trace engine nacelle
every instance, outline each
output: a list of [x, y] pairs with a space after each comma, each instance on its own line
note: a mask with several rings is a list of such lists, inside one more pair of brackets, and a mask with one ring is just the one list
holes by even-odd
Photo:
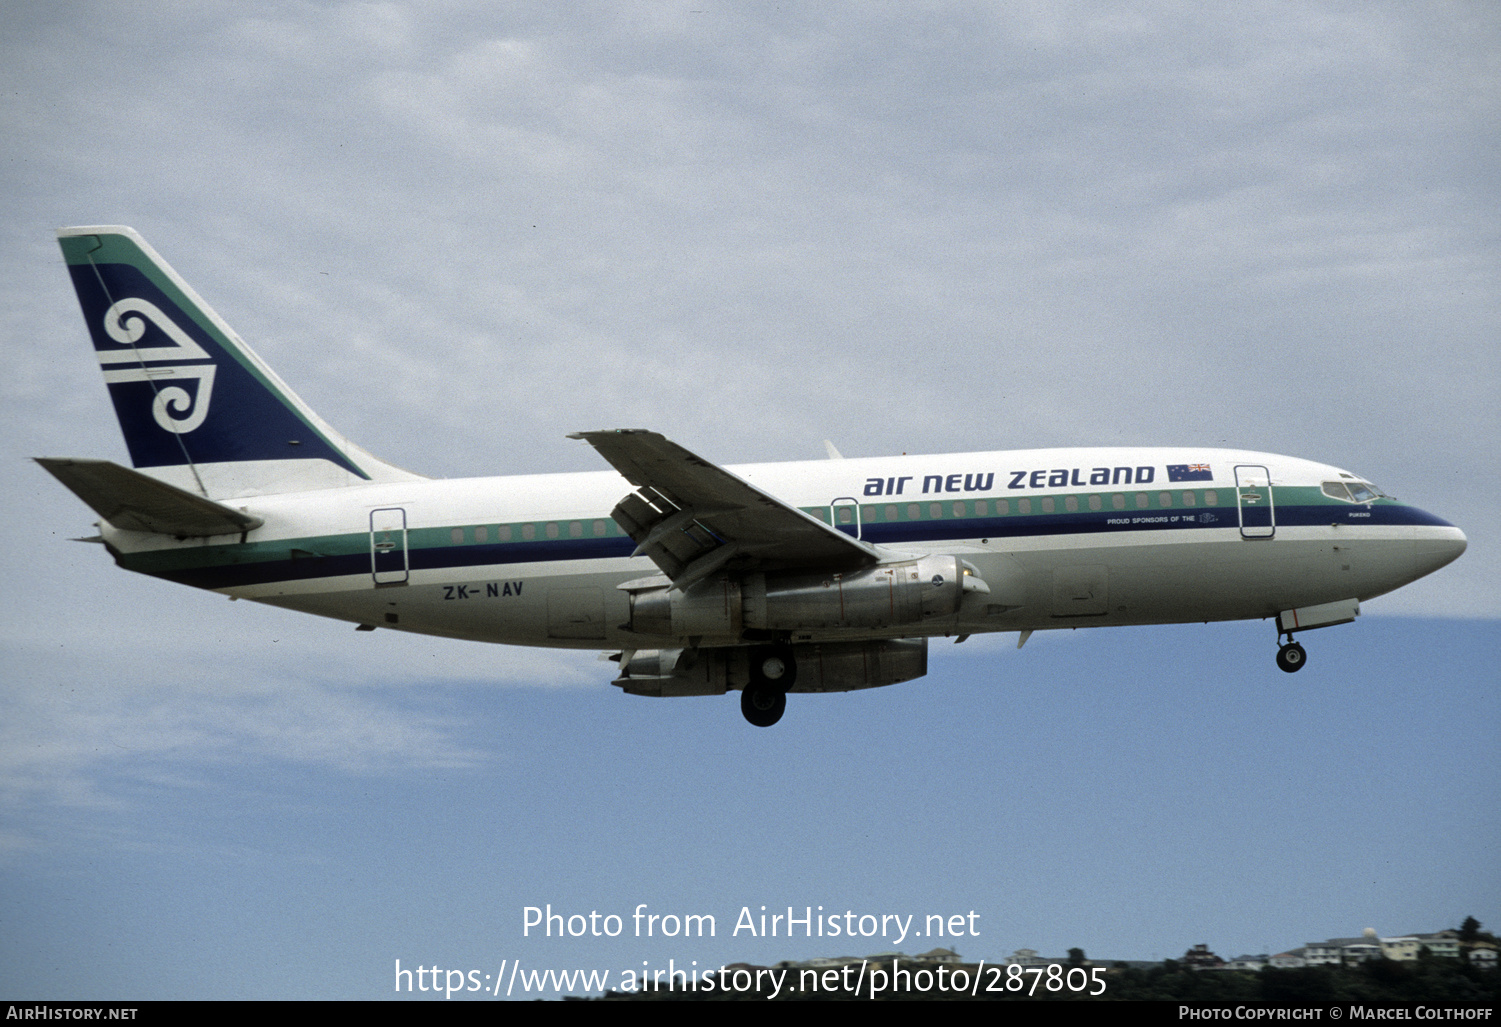
[[937, 555], [849, 572], [794, 571], [718, 577], [698, 583], [684, 591], [662, 587], [632, 594], [630, 629], [641, 634], [727, 640], [738, 639], [745, 629], [795, 632], [813, 629], [878, 629], [920, 625], [923, 621], [955, 615], [966, 590], [988, 590], [968, 566], [953, 555]]
[[797, 667], [797, 680], [791, 692], [836, 692], [886, 686], [922, 677], [927, 673], [928, 638], [886, 640], [858, 643], [824, 643], [804, 644], [791, 647]]
[[619, 676], [613, 683], [629, 693], [650, 696], [669, 697], [703, 695], [723, 695], [728, 689], [728, 674], [731, 662], [725, 650], [698, 651], [679, 649], [638, 650], [622, 660]]
[[[796, 666], [794, 693], [847, 691], [890, 685], [926, 675], [928, 646], [926, 637], [862, 642], [813, 643], [796, 645], [778, 651], [789, 653]], [[751, 680], [751, 662], [766, 654], [762, 647], [743, 646], [734, 648], [641, 650], [631, 653], [621, 666], [621, 674], [613, 683], [628, 693], [663, 697], [724, 694], [727, 690], [744, 688]]]

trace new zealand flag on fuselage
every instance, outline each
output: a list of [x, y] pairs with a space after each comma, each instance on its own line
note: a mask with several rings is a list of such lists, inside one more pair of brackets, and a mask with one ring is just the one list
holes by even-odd
[[1213, 480], [1213, 475], [1209, 464], [1202, 463], [1190, 464], [1167, 465], [1168, 482], [1179, 482], [1208, 481]]

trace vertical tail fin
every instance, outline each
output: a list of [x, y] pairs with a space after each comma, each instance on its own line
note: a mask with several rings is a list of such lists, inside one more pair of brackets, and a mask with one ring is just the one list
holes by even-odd
[[325, 488], [370, 481], [421, 480], [417, 476], [379, 460], [332, 429], [302, 401], [279, 378], [133, 229], [113, 225], [59, 229], [59, 241], [134, 466], [164, 481], [214, 499]]

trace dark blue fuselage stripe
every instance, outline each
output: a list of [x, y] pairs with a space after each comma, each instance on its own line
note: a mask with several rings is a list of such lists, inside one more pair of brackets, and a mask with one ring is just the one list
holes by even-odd
[[[1238, 528], [1235, 506], [1172, 512], [1144, 510], [963, 518], [864, 524], [862, 539], [876, 545], [898, 546], [905, 543], [984, 538], [996, 539], [1167, 530]], [[460, 567], [475, 567], [628, 558], [636, 547], [629, 538], [567, 539], [413, 548], [408, 553], [408, 566], [413, 571]], [[146, 569], [154, 554], [126, 555], [120, 562], [123, 567], [196, 587], [216, 589], [286, 581], [372, 573], [369, 552], [331, 556], [316, 556], [160, 570]], [[1417, 508], [1398, 505], [1348, 508], [1322, 505], [1277, 507], [1274, 513], [1278, 527], [1341, 524], [1352, 526], [1393, 525], [1453, 526], [1448, 522]]]

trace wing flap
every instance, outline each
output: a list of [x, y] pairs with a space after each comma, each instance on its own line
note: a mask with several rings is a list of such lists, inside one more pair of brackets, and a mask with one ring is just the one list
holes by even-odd
[[639, 429], [574, 433], [568, 437], [587, 441], [638, 490], [625, 496], [611, 513], [614, 520], [638, 544], [637, 553], [647, 555], [681, 589], [732, 563], [768, 568], [817, 566], [846, 570], [879, 562], [877, 554], [868, 546], [772, 496], [737, 475], [702, 458], [656, 433]]
[[181, 537], [201, 537], [240, 533], [261, 526], [261, 519], [108, 461], [70, 458], [35, 458], [37, 462], [108, 522], [123, 530], [150, 532]]

